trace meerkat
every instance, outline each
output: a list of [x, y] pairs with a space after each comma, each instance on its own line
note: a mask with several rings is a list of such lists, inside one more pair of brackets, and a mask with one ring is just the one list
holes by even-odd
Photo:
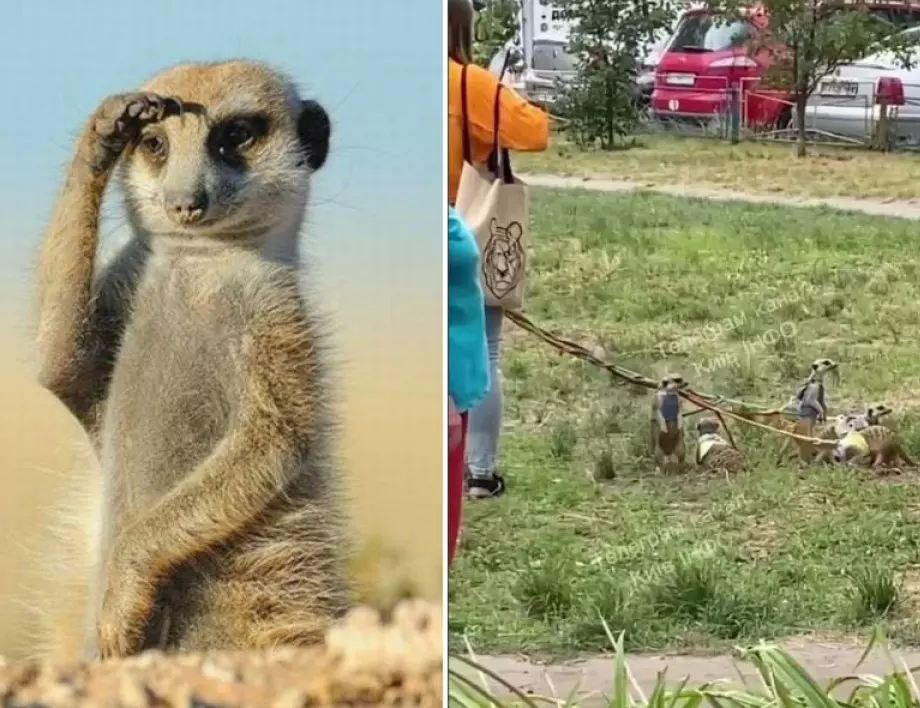
[[[839, 442], [852, 431], [860, 427], [858, 420], [859, 416], [855, 414], [841, 414], [821, 425], [816, 427], [814, 431], [814, 437], [822, 441], [831, 442]], [[814, 459], [815, 463], [828, 463], [832, 460], [836, 447], [829, 445], [824, 445], [817, 448]]]
[[670, 374], [661, 379], [651, 401], [650, 449], [659, 467], [664, 471], [666, 467], [676, 466], [678, 470], [683, 469], [685, 458], [685, 451], [682, 408], [682, 403], [679, 392], [687, 386], [681, 375]]
[[[822, 423], [826, 421], [827, 414], [826, 391], [824, 380], [828, 372], [836, 370], [838, 365], [832, 359], [824, 358], [815, 360], [811, 366], [810, 374], [796, 395], [798, 404], [795, 423], [791, 432], [804, 437], [815, 438], [815, 423]], [[798, 450], [798, 458], [802, 464], [812, 461], [817, 449], [813, 443], [799, 440], [794, 440]], [[779, 461], [783, 460], [789, 450], [791, 438], [787, 438], [782, 444], [779, 455]]]
[[[104, 98], [83, 129], [43, 240], [38, 267], [38, 377], [84, 427], [102, 470], [102, 497], [94, 588], [87, 612], [89, 658], [131, 655], [151, 647], [181, 650], [238, 649], [318, 642], [331, 622], [348, 610], [343, 510], [332, 446], [336, 423], [330, 406], [322, 330], [300, 287], [298, 241], [314, 173], [324, 165], [329, 151], [330, 119], [320, 103], [302, 99], [288, 78], [257, 62], [233, 61], [177, 65], [155, 76], [138, 91]], [[133, 236], [108, 266], [97, 269], [100, 204], [117, 166]]]
[[864, 412], [854, 415], [854, 422], [860, 429], [871, 426], [876, 426], [881, 424], [881, 418], [893, 413], [893, 409], [883, 403], [876, 403], [868, 406]]
[[892, 467], [902, 462], [911, 467], [916, 467], [916, 464], [907, 453], [903, 442], [897, 433], [884, 426], [876, 424], [861, 428], [856, 431], [865, 441], [867, 450], [858, 461], [867, 463], [872, 467], [876, 469], [883, 467]]
[[[824, 425], [815, 429], [815, 437], [821, 440], [836, 441], [842, 440], [853, 431], [858, 431], [873, 425], [878, 425], [881, 418], [893, 412], [885, 403], [873, 403], [859, 413], [846, 413], [836, 416]], [[827, 463], [834, 459], [834, 447], [826, 446], [819, 449], [814, 462]], [[852, 437], [849, 446], [855, 450], [861, 443], [857, 442], [862, 438]]]
[[865, 438], [859, 430], [853, 429], [837, 441], [836, 445], [831, 452], [831, 459], [836, 463], [855, 467], [866, 461], [870, 453], [869, 447]]
[[715, 418], [703, 417], [697, 423], [698, 440], [695, 460], [697, 465], [708, 471], [716, 471], [732, 473], [743, 471], [745, 461], [742, 453], [731, 445], [719, 434], [720, 424]]

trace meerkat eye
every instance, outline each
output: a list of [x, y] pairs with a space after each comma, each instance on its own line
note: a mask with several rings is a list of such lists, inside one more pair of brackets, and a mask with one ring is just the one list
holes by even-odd
[[215, 156], [223, 162], [240, 169], [245, 166], [245, 160], [242, 154], [268, 132], [268, 119], [260, 115], [253, 116], [238, 116], [227, 120], [215, 126], [208, 138], [210, 149]]
[[156, 134], [152, 134], [147, 136], [142, 137], [140, 141], [140, 145], [144, 151], [157, 158], [161, 158], [165, 155], [167, 148], [166, 137]]
[[245, 122], [241, 121], [237, 121], [229, 125], [225, 131], [220, 147], [221, 149], [239, 150], [251, 144], [254, 138], [253, 132]]

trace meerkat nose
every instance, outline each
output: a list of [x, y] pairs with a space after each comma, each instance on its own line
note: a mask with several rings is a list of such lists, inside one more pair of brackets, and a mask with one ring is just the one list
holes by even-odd
[[170, 218], [177, 223], [185, 225], [197, 222], [204, 216], [208, 206], [208, 196], [204, 189], [198, 189], [192, 192], [168, 193], [165, 197], [165, 206]]

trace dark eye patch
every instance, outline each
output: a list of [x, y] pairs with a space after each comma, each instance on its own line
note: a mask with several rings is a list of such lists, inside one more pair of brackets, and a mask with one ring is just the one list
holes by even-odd
[[270, 125], [269, 119], [264, 114], [243, 114], [229, 117], [220, 121], [211, 128], [207, 141], [209, 151], [214, 159], [237, 169], [244, 169], [246, 165], [245, 153], [268, 133]]

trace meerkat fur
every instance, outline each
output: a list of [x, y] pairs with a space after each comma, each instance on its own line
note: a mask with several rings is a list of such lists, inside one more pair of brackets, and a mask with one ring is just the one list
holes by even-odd
[[96, 628], [88, 608], [97, 592], [97, 556], [102, 533], [103, 508], [98, 465], [94, 464], [93, 451], [86, 440], [75, 444], [78, 459], [71, 468], [62, 470], [58, 496], [44, 512], [50, 518], [43, 535], [32, 544], [33, 555], [38, 561], [27, 583], [29, 602], [24, 608], [29, 617], [28, 652], [24, 658], [67, 662], [94, 654]]
[[[336, 428], [326, 370], [328, 357], [321, 321], [302, 290], [298, 244], [313, 175], [326, 162], [330, 136], [329, 116], [318, 102], [302, 99], [289, 79], [260, 63], [241, 61], [180, 64], [156, 75], [139, 91], [106, 97], [84, 126], [45, 234], [38, 263], [38, 381], [64, 404], [85, 430], [100, 466], [101, 508], [93, 577], [88, 578], [86, 623], [94, 629], [88, 657], [119, 657], [155, 647], [171, 650], [248, 649], [280, 644], [311, 644], [347, 609], [346, 544], [339, 474], [332, 448]], [[132, 232], [128, 243], [105, 268], [98, 265], [100, 209], [104, 193], [117, 171]]]
[[[892, 409], [882, 402], [868, 405], [865, 410], [859, 413], [842, 414], [818, 430], [817, 437], [823, 440], [832, 440], [841, 441], [852, 432], [858, 432], [870, 426], [879, 425], [881, 418], [892, 413]], [[854, 437], [851, 442], [839, 448], [841, 452], [837, 452], [838, 448], [823, 447], [817, 452], [816, 462], [826, 463], [832, 460], [838, 461], [848, 461], [857, 457], [858, 450], [862, 448], [863, 438]], [[849, 452], [843, 452], [845, 447]]]
[[[829, 372], [838, 370], [836, 362], [827, 358], [821, 358], [812, 362], [809, 375], [796, 395], [797, 407], [796, 419], [791, 432], [803, 437], [816, 438], [815, 424], [825, 422], [827, 418], [826, 390], [824, 380]], [[780, 462], [784, 461], [792, 445], [796, 446], [800, 463], [805, 464], [811, 462], [819, 450], [814, 443], [786, 437], [781, 446], [778, 458]]]
[[719, 434], [720, 424], [716, 419], [709, 417], [702, 417], [697, 423], [698, 438], [695, 459], [697, 465], [707, 471], [714, 471], [726, 473], [737, 473], [743, 471], [745, 464], [744, 454], [734, 447]]
[[683, 377], [677, 374], [667, 374], [660, 380], [656, 391], [652, 394], [650, 406], [651, 413], [649, 443], [651, 452], [659, 468], [664, 472], [673, 469], [682, 470], [685, 462], [685, 447], [682, 408], [682, 400], [679, 394], [687, 385]]
[[882, 425], [870, 425], [859, 430], [868, 445], [868, 453], [864, 459], [872, 468], [877, 469], [894, 467], [900, 463], [903, 463], [910, 467], [916, 467], [916, 463], [908, 454], [902, 439], [897, 433]]

